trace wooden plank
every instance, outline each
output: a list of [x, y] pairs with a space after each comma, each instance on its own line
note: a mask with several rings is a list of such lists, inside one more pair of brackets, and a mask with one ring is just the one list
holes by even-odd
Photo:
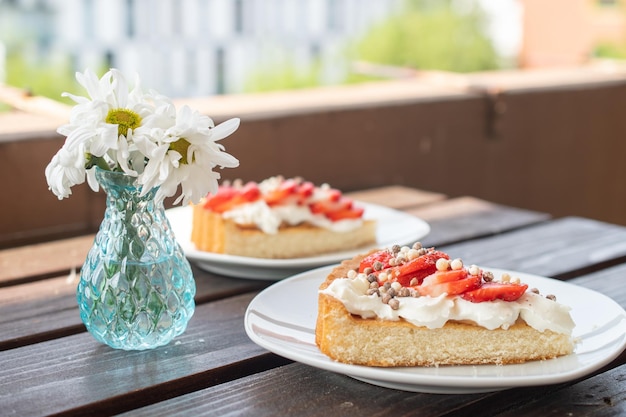
[[[500, 416], [537, 416], [548, 415], [550, 409], [571, 411], [573, 405], [588, 405], [590, 411], [616, 411], [617, 416], [625, 405], [626, 364], [576, 384], [563, 384], [522, 388], [482, 394], [452, 395], [433, 395], [388, 389], [364, 383], [346, 376], [296, 363], [266, 371], [142, 408], [122, 416], [150, 416], [161, 413], [174, 417], [179, 416], [212, 414], [219, 415], [252, 415], [261, 417], [279, 415], [317, 416], [322, 417], [354, 415], [370, 415], [395, 417], [413, 415], [419, 410], [420, 415], [439, 416], [450, 416], [450, 410], [459, 410], [461, 415]], [[554, 415], [579, 415], [560, 411]]]
[[[293, 415], [312, 417], [316, 416], [323, 417], [352, 415], [401, 416], [419, 415], [440, 416], [462, 415], [497, 416], [538, 416], [549, 415], [551, 409], [572, 411], [572, 405], [588, 405], [590, 411], [599, 410], [619, 416], [624, 407], [625, 365], [572, 386], [566, 384], [523, 388], [483, 394], [449, 395], [437, 395], [407, 392], [383, 388], [358, 381], [349, 377], [295, 363], [192, 393], [133, 411], [132, 416], [151, 416], [162, 412], [168, 416], [207, 415], [252, 415], [256, 416]], [[554, 412], [555, 415], [579, 415], [566, 412]], [[455, 409], [459, 414], [450, 413]]]
[[57, 277], [36, 282], [9, 287], [0, 288], [0, 351], [31, 343], [72, 334], [84, 331], [84, 327], [79, 319], [75, 293], [76, 289], [76, 281], [67, 277]]
[[90, 235], [33, 245], [9, 249], [0, 250], [0, 287], [68, 273], [70, 271], [80, 269], [93, 242], [94, 236]]
[[575, 278], [568, 280], [568, 282], [588, 288], [601, 293], [611, 298], [621, 305], [626, 310], [626, 264], [621, 264], [616, 266], [604, 269]]
[[527, 416], [531, 417], [552, 415], [569, 416], [615, 416], [626, 415], [626, 364], [609, 371], [547, 395], [535, 397], [517, 407], [511, 407], [505, 412], [497, 416], [502, 417], [512, 416], [519, 417]]
[[142, 416], [167, 415], [173, 417], [195, 415], [246, 415], [258, 417], [283, 416], [323, 417], [340, 416], [388, 416], [392, 417], [416, 415], [441, 416], [468, 403], [481, 397], [481, 394], [469, 395], [435, 395], [407, 392], [374, 386], [345, 376], [299, 364], [290, 364], [279, 368], [257, 374], [139, 409], [125, 415]]
[[154, 350], [128, 352], [112, 349], [95, 341], [89, 334], [84, 333], [7, 351], [0, 352], [0, 409], [3, 413], [23, 416], [63, 413], [75, 415], [110, 415], [180, 395], [195, 390], [226, 382], [241, 376], [282, 365], [289, 361], [268, 353], [250, 341], [243, 330], [243, 315], [253, 293], [199, 306], [185, 333], [168, 345]]
[[471, 197], [459, 197], [429, 205], [407, 210], [407, 212], [427, 221], [431, 227], [431, 233], [422, 240], [423, 245], [429, 246], [449, 244], [469, 239], [497, 234], [545, 221], [551, 218], [548, 214], [504, 206]]
[[[84, 332], [67, 337], [59, 331], [80, 324], [73, 292], [74, 281], [65, 276], [0, 289], [0, 340], [6, 331], [26, 334], [46, 335], [41, 343], [0, 351], [0, 409], [9, 410], [17, 415], [64, 413], [89, 415], [94, 413], [113, 414], [145, 406], [139, 413], [184, 415], [217, 412], [262, 415], [290, 414], [326, 416], [352, 414], [409, 415], [417, 411], [430, 415], [449, 415], [456, 411], [494, 415], [507, 410], [511, 405], [531, 415], [533, 401], [540, 398], [538, 410], [554, 393], [569, 389], [565, 385], [512, 390], [501, 393], [463, 396], [437, 396], [409, 393], [376, 387], [345, 377], [298, 364], [279, 367], [287, 361], [267, 353], [249, 340], [243, 329], [243, 312], [254, 293], [214, 302], [207, 301], [244, 291], [263, 288], [268, 282], [221, 278], [202, 272], [197, 281], [202, 300], [186, 333], [167, 347], [147, 352], [118, 352], [99, 344]], [[610, 266], [626, 260], [626, 228], [585, 219], [569, 218], [543, 223], [545, 216], [522, 212], [472, 199], [463, 200], [435, 203], [431, 210], [431, 225], [441, 222], [441, 242], [451, 242], [447, 238], [458, 228], [457, 240], [478, 236], [497, 235], [441, 247], [452, 255], [474, 263], [572, 279], [575, 284], [588, 285], [611, 295], [624, 305], [626, 294], [623, 277], [626, 265]], [[452, 227], [446, 219], [455, 218], [454, 210], [470, 212], [470, 216]], [[43, 318], [66, 324], [53, 328], [38, 327]], [[606, 373], [597, 381], [605, 387], [611, 383], [612, 374]], [[614, 403], [621, 397], [610, 397]], [[502, 230], [514, 230], [500, 235]]]
[[[10, 287], [0, 288], [0, 351], [78, 333], [85, 331], [79, 316], [75, 293], [79, 277], [75, 274], [68, 275]], [[264, 288], [269, 285], [269, 281], [234, 279], [210, 274], [193, 267], [197, 290], [195, 299], [198, 305], [210, 301]]]
[[388, 207], [396, 209], [405, 209], [435, 203], [447, 199], [444, 194], [420, 190], [403, 186], [389, 186], [346, 193], [347, 196], [356, 200]]
[[562, 279], [566, 279], [581, 275], [626, 261], [626, 227], [575, 217], [568, 217], [546, 223], [542, 223], [507, 233], [441, 247], [453, 257], [459, 257], [469, 263], [530, 273]]

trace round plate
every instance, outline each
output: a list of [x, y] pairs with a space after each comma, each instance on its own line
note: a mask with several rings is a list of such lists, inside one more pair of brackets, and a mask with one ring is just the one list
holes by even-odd
[[354, 203], [365, 208], [365, 218], [377, 220], [377, 243], [370, 246], [348, 251], [335, 252], [323, 255], [303, 258], [278, 259], [255, 258], [213, 253], [197, 250], [191, 240], [192, 210], [190, 206], [173, 208], [166, 211], [173, 230], [187, 257], [204, 270], [228, 276], [240, 278], [270, 280], [278, 280], [315, 267], [337, 263], [345, 259], [349, 259], [356, 255], [372, 248], [390, 246], [394, 244], [409, 245], [425, 237], [430, 231], [430, 226], [424, 221], [412, 215], [382, 206], [357, 201]]
[[506, 272], [544, 293], [556, 294], [560, 303], [570, 306], [572, 317], [576, 324], [573, 335], [578, 342], [573, 354], [549, 360], [527, 362], [523, 364], [498, 365], [421, 367], [379, 368], [345, 364], [334, 361], [319, 351], [315, 343], [315, 323], [317, 316], [318, 288], [331, 270], [332, 266], [309, 271], [274, 284], [257, 295], [250, 304], [245, 315], [245, 328], [248, 335], [254, 342], [274, 353], [305, 364], [346, 375], [379, 386], [414, 392], [439, 393], [471, 393], [496, 391], [514, 387], [554, 384], [577, 379], [598, 369], [615, 359], [626, 348], [626, 313], [622, 307], [610, 298], [595, 291], [561, 281], [528, 274], [491, 268], [483, 268], [498, 274]]

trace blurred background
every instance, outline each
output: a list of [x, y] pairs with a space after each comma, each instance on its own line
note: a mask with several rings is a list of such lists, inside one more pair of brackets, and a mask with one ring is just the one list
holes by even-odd
[[579, 64], [594, 58], [621, 58], [626, 55], [625, 9], [619, 0], [217, 0], [0, 0], [0, 82], [58, 100], [62, 91], [76, 91], [74, 73], [90, 67], [100, 75], [112, 66], [127, 74], [140, 73], [145, 86], [172, 97], [191, 97], [354, 83], [384, 78], [406, 77], [413, 70], [439, 70], [463, 73], [477, 71]]
[[456, 197], [467, 195], [502, 204], [562, 216], [579, 216], [626, 225], [626, 119], [622, 114], [626, 101], [626, 0], [0, 0], [0, 177], [3, 187], [0, 222], [0, 248], [95, 232], [102, 218], [104, 194], [91, 192], [84, 184], [74, 188], [72, 198], [59, 201], [47, 188], [43, 170], [65, 140], [55, 130], [67, 121], [71, 102], [61, 97], [62, 91], [83, 95], [73, 74], [89, 68], [101, 75], [110, 67], [118, 68], [130, 78], [139, 73], [144, 89], [152, 88], [219, 121], [241, 117], [241, 127], [223, 143], [228, 151], [240, 160], [240, 167], [222, 171], [222, 179], [262, 180], [272, 175], [301, 176], [316, 183], [326, 182], [346, 192], [384, 186], [406, 186]]

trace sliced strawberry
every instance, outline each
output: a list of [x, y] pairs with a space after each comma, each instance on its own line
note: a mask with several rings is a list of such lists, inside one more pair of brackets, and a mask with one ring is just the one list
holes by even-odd
[[460, 280], [468, 277], [468, 271], [462, 267], [462, 269], [454, 270], [438, 271], [424, 278], [421, 285], [425, 286]]
[[296, 193], [298, 196], [298, 204], [303, 204], [307, 199], [313, 195], [315, 189], [315, 185], [311, 182], [306, 181], [306, 182], [301, 183], [297, 188]]
[[478, 288], [467, 292], [462, 295], [462, 298], [472, 302], [492, 301], [498, 299], [506, 301], [514, 301], [520, 298], [525, 292], [528, 287], [529, 286], [526, 284], [493, 282], [487, 282]]
[[327, 192], [327, 199], [330, 201], [338, 202], [342, 197], [342, 194], [340, 190], [330, 188]]
[[238, 205], [255, 201], [260, 198], [261, 193], [257, 184], [253, 182], [250, 182], [241, 188], [235, 188], [228, 186], [220, 186], [216, 194], [207, 196], [207, 200], [204, 204], [204, 207], [218, 213], [222, 213], [229, 210]]
[[238, 193], [234, 188], [228, 187], [219, 187], [217, 192], [215, 194], [207, 196], [207, 199], [203, 206], [206, 208], [215, 211], [217, 207], [229, 201], [235, 197]]
[[373, 265], [377, 262], [381, 262], [384, 269], [389, 268], [389, 261], [393, 256], [389, 251], [385, 250], [380, 250], [369, 255], [364, 258], [361, 262], [359, 268], [359, 272], [363, 272], [367, 268], [373, 268]]
[[[409, 261], [398, 267], [399, 272], [401, 276], [408, 275], [412, 274], [414, 272], [433, 269], [432, 270], [428, 275], [432, 274], [436, 271], [436, 263], [439, 258], [449, 259], [449, 255], [440, 251], [432, 250], [410, 261]], [[434, 269], [431, 268], [435, 267]]]
[[343, 209], [326, 213], [326, 217], [333, 221], [337, 221], [347, 219], [356, 219], [361, 218], [364, 212], [364, 209], [359, 207], [351, 207], [353, 208]]
[[415, 278], [420, 284], [424, 278], [436, 272], [436, 263], [437, 259], [442, 258], [449, 259], [449, 257], [446, 253], [439, 251], [430, 251], [425, 254], [396, 267], [395, 266], [391, 272], [390, 276], [394, 281], [398, 281], [402, 286], [410, 286], [411, 281]]
[[360, 207], [354, 207], [354, 203], [352, 199], [340, 196], [338, 199], [326, 200], [327, 199], [315, 201], [309, 204], [309, 208], [313, 214], [320, 214], [325, 216], [332, 221], [336, 221], [346, 219], [354, 219], [362, 217], [364, 209]]
[[230, 210], [239, 205], [244, 204], [250, 202], [241, 194], [235, 194], [231, 199], [224, 201], [219, 204], [214, 205], [213, 210], [218, 213], [223, 213]]
[[260, 197], [261, 193], [257, 183], [251, 181], [246, 184], [241, 190], [241, 194], [244, 198], [246, 201], [251, 202], [255, 201]]
[[313, 214], [324, 214], [330, 211], [331, 209], [330, 204], [328, 201], [324, 200], [318, 200], [320, 201], [316, 201], [309, 204], [309, 208]]
[[269, 206], [285, 203], [287, 203], [289, 198], [295, 195], [298, 184], [295, 180], [291, 179], [287, 179], [282, 183], [275, 189], [267, 193], [264, 197], [264, 199]]
[[313, 214], [320, 214], [327, 215], [335, 212], [347, 210], [351, 209], [353, 206], [353, 200], [344, 197], [334, 201], [328, 200], [320, 200], [312, 202], [309, 206], [310, 209]]
[[466, 293], [467, 291], [471, 291], [479, 287], [481, 282], [481, 277], [479, 276], [468, 275], [467, 277], [459, 280], [439, 283], [428, 285], [420, 285], [415, 287], [420, 294], [424, 296], [428, 295], [429, 296], [436, 297], [445, 293], [448, 295], [456, 295]]

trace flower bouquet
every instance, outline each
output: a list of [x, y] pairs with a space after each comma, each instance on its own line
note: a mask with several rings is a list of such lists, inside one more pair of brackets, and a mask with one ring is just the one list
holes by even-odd
[[96, 339], [113, 347], [127, 350], [152, 348], [166, 344], [184, 331], [194, 311], [195, 284], [190, 266], [173, 234], [163, 206], [163, 200], [180, 192], [173, 204], [196, 203], [208, 193], [216, 193], [220, 174], [213, 170], [217, 167], [238, 167], [238, 160], [224, 151], [224, 147], [217, 142], [233, 133], [239, 127], [239, 119], [231, 119], [216, 126], [210, 118], [184, 106], [177, 110], [170, 99], [153, 91], [143, 93], [138, 76], [131, 90], [119, 70], [111, 69], [100, 79], [92, 72], [77, 73], [76, 79], [86, 89], [89, 98], [63, 93], [77, 103], [71, 111], [69, 123], [57, 130], [68, 138], [46, 168], [45, 173], [50, 190], [61, 199], [71, 196], [71, 188], [86, 181], [95, 192], [102, 186], [107, 194], [107, 202], [104, 218], [83, 266], [77, 290], [77, 297], [81, 318], [87, 329]]

